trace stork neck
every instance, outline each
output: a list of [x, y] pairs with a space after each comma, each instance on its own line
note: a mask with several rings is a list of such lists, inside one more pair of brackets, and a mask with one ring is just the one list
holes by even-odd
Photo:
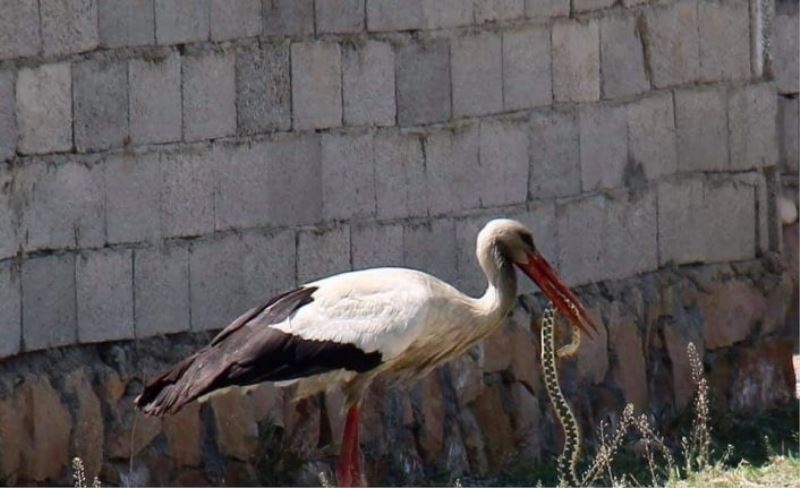
[[499, 322], [509, 311], [512, 307], [517, 294], [517, 285], [516, 274], [512, 264], [494, 244], [485, 247], [479, 246], [478, 251], [478, 257], [479, 263], [485, 274], [488, 282], [486, 291], [478, 300], [482, 312], [491, 318], [493, 323]]

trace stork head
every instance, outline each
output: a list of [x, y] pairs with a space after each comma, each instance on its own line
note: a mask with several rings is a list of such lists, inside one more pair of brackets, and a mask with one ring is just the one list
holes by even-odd
[[[598, 330], [571, 289], [567, 286], [537, 249], [532, 232], [519, 222], [511, 219], [495, 219], [486, 224], [478, 235], [478, 259], [483, 261], [482, 257], [490, 256], [494, 261], [494, 265], [500, 269], [505, 262], [513, 263], [534, 282], [563, 315], [574, 325], [591, 336]], [[488, 263], [481, 262], [485, 271]]]

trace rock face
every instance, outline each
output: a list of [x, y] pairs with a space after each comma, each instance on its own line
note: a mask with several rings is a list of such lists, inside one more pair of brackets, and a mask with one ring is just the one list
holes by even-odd
[[745, 339], [752, 331], [757, 322], [763, 320], [767, 307], [767, 302], [764, 296], [757, 290], [740, 281], [733, 281], [714, 286], [711, 290], [700, 295], [698, 300], [700, 309], [705, 319], [705, 324], [703, 328], [703, 336], [705, 344], [708, 349], [715, 349], [732, 345]]

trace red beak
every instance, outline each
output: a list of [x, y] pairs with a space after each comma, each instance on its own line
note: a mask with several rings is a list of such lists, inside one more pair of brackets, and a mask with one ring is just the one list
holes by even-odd
[[561, 313], [565, 316], [578, 328], [593, 338], [598, 332], [597, 327], [590, 318], [582, 305], [574, 294], [558, 276], [550, 265], [538, 251], [528, 252], [528, 264], [517, 264], [520, 269], [531, 278]]

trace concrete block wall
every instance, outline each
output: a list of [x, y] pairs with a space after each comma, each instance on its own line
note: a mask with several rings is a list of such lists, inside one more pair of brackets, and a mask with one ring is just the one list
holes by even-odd
[[474, 255], [474, 238], [483, 223], [494, 216], [512, 216], [532, 225], [540, 248], [573, 285], [628, 278], [669, 266], [749, 260], [780, 247], [779, 236], [769, 231], [775, 218], [774, 175], [797, 172], [797, 1], [778, 0], [772, 17], [756, 0], [575, 1], [285, 0], [67, 0], [42, 2], [0, 0], [0, 64], [0, 357], [69, 344], [110, 341], [219, 328], [270, 294], [333, 273], [383, 264], [420, 267], [475, 294], [484, 286]]

